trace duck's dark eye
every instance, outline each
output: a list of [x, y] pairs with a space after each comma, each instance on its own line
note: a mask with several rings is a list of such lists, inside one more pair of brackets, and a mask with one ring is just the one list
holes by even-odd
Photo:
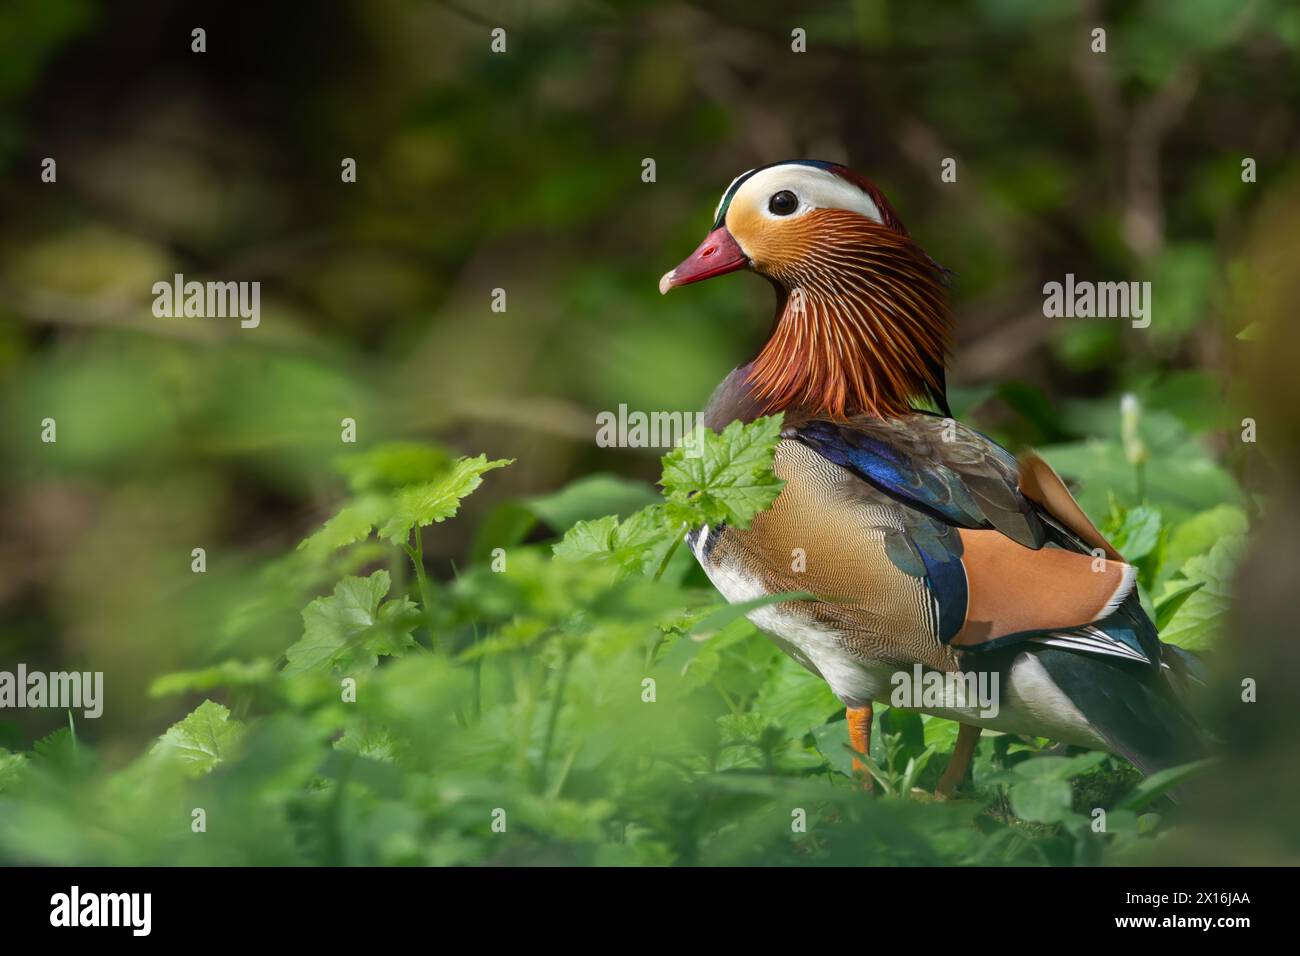
[[798, 200], [794, 193], [788, 190], [783, 190], [773, 195], [769, 202], [769, 209], [774, 215], [787, 216], [795, 212], [799, 205]]

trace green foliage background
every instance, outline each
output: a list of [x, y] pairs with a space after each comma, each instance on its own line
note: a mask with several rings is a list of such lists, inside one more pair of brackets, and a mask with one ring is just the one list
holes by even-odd
[[[0, 665], [105, 672], [105, 715], [0, 711], [0, 859], [51, 863], [1017, 863], [1294, 861], [1300, 838], [1284, 795], [1297, 792], [1285, 706], [1297, 685], [1286, 645], [1286, 547], [1250, 543], [1261, 526], [1283, 542], [1295, 516], [1261, 492], [1295, 465], [1294, 337], [1287, 329], [1297, 251], [1300, 9], [1289, 3], [854, 2], [789, 13], [780, 4], [462, 4], [330, 2], [240, 10], [144, 3], [128, 17], [88, 0], [51, 0], [0, 9]], [[692, 410], [760, 342], [770, 320], [770, 292], [753, 278], [731, 277], [659, 298], [655, 281], [701, 239], [721, 188], [748, 167], [799, 155], [846, 161], [880, 183], [926, 250], [954, 270], [958, 341], [950, 378], [956, 414], [1012, 447], [1033, 444], [1077, 487], [1082, 504], [1140, 567], [1142, 595], [1167, 640], [1214, 653], [1222, 688], [1205, 701], [1233, 765], [1201, 775], [1204, 797], [1178, 817], [1119, 760], [999, 736], [983, 739], [965, 798], [940, 805], [908, 794], [933, 785], [951, 750], [955, 726], [891, 710], [883, 715], [876, 763], [893, 798], [865, 799], [849, 785], [845, 727], [833, 696], [718, 601], [674, 535], [700, 509], [757, 506], [659, 460], [657, 451], [596, 447], [594, 413], [605, 409]], [[1043, 318], [1041, 286], [1065, 276], [1153, 282], [1153, 325]], [[235, 320], [154, 318], [150, 286], [179, 272], [188, 278], [262, 281], [262, 326], [242, 331]], [[1253, 709], [1238, 701], [1242, 675], [1274, 681]], [[1259, 590], [1244, 628], [1231, 595], [1254, 581]], [[1107, 27], [1107, 54], [1088, 53], [1090, 29]], [[208, 53], [189, 52], [192, 26], [208, 29]], [[358, 183], [339, 183], [341, 158], [357, 158]], [[58, 159], [58, 184], [38, 180], [43, 157]], [[357, 445], [339, 443], [342, 418], [358, 421]], [[1106, 835], [1088, 828], [1095, 806], [1110, 810]], [[1259, 422], [1259, 443], [1240, 441], [1244, 415]], [[507, 28], [508, 53], [489, 52], [495, 26]], [[793, 27], [807, 30], [808, 53], [789, 52]], [[192, 548], [207, 549], [207, 573], [190, 572]], [[45, 417], [58, 421], [57, 444], [39, 441]], [[957, 183], [938, 179], [947, 156], [958, 159]], [[357, 680], [355, 704], [339, 699], [343, 676]], [[1257, 161], [1258, 182], [1242, 182], [1242, 158]], [[494, 288], [507, 290], [507, 312], [489, 310]], [[206, 810], [207, 833], [191, 832], [193, 808]]]

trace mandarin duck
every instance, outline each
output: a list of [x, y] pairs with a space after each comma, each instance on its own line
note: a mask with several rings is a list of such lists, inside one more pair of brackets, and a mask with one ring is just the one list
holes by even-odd
[[[845, 706], [851, 748], [869, 755], [873, 702], [885, 701], [908, 679], [936, 673], [990, 677], [997, 696], [991, 708], [961, 695], [924, 699], [914, 709], [960, 722], [957, 744], [937, 787], [947, 797], [964, 778], [982, 728], [1114, 752], [1147, 773], [1196, 758], [1204, 738], [1180, 698], [1194, 661], [1183, 651], [1161, 642], [1135, 591], [1136, 572], [1098, 531], [1055, 472], [1032, 452], [1018, 458], [982, 434], [953, 420], [945, 396], [945, 368], [953, 326], [945, 294], [949, 275], [913, 239], [876, 185], [840, 164], [798, 159], [744, 172], [725, 189], [708, 236], [690, 256], [660, 280], [660, 291], [747, 268], [767, 279], [776, 291], [776, 321], [754, 358], [725, 377], [703, 412], [712, 429], [781, 411], [784, 417], [772, 468], [785, 483], [775, 502], [744, 530], [726, 526], [691, 528], [685, 540], [717, 590], [733, 604], [796, 591], [814, 596], [751, 609], [748, 617], [789, 655], [824, 680]], [[855, 755], [853, 770], [867, 790], [872, 779]]]

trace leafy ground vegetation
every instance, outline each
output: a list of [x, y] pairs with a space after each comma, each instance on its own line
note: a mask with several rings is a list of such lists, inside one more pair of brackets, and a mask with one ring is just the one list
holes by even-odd
[[[661, 490], [608, 475], [589, 476], [552, 495], [503, 503], [483, 518], [471, 560], [442, 579], [428, 574], [422, 540], [456, 519], [462, 500], [512, 461], [459, 456], [425, 444], [384, 443], [336, 462], [348, 493], [335, 514], [295, 550], [268, 562], [254, 591], [226, 610], [227, 634], [265, 627], [277, 607], [301, 606], [301, 628], [283, 631], [280, 657], [228, 658], [154, 679], [151, 695], [192, 699], [196, 706], [145, 750], [114, 767], [78, 734], [77, 717], [24, 752], [0, 751], [0, 845], [7, 859], [38, 863], [319, 864], [850, 864], [1085, 863], [1124, 859], [1170, 831], [1163, 790], [1188, 774], [1180, 770], [1144, 781], [1117, 757], [1060, 748], [1049, 741], [985, 734], [961, 797], [940, 803], [928, 797], [953, 747], [956, 724], [882, 706], [872, 761], [879, 796], [865, 796], [853, 785], [843, 709], [822, 682], [785, 657], [709, 587], [680, 541], [683, 527], [725, 520], [743, 526], [781, 490], [770, 463], [780, 423], [774, 417], [706, 436], [698, 457], [677, 449], [664, 456]], [[1116, 487], [1134, 486], [1131, 507], [1110, 495], [1105, 529], [1141, 569], [1141, 587], [1166, 639], [1199, 651], [1211, 647], [1248, 520], [1229, 478], [1163, 419], [1153, 424], [1127, 402], [1114, 439], [1047, 450], [1065, 472], [1115, 470]], [[1175, 495], [1152, 497], [1143, 485], [1173, 452], [1184, 456]], [[1107, 810], [1104, 833], [1093, 826], [1097, 807]]]

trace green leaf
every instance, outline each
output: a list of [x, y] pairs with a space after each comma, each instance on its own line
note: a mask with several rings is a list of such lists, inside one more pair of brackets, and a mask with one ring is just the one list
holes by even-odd
[[[1047, 778], [1041, 778], [1014, 783], [1009, 792], [1011, 806], [1016, 815], [1027, 821], [1042, 823], [1053, 823], [1064, 822], [1074, 815], [1071, 808], [1072, 792], [1069, 783], [1063, 780]], [[1030, 759], [1029, 763], [1039, 762]]]
[[1236, 566], [1245, 548], [1245, 536], [1231, 536], [1218, 541], [1208, 553], [1191, 558], [1184, 564], [1179, 576], [1167, 583], [1165, 592], [1159, 599], [1161, 603], [1173, 599], [1177, 590], [1192, 585], [1200, 585], [1195, 592], [1185, 598], [1169, 619], [1160, 636], [1162, 640], [1190, 650], [1207, 648], [1216, 639], [1230, 606]]
[[553, 552], [557, 559], [568, 561], [578, 561], [611, 556], [615, 552], [614, 536], [620, 520], [612, 514], [597, 519], [588, 521], [579, 521], [566, 532], [562, 540], [554, 545]]
[[1249, 529], [1249, 520], [1245, 511], [1240, 507], [1233, 505], [1222, 505], [1199, 512], [1173, 527], [1166, 549], [1165, 558], [1167, 571], [1171, 574], [1181, 569], [1188, 560], [1211, 550], [1217, 542], [1227, 537], [1245, 535]]
[[245, 732], [244, 725], [231, 719], [227, 708], [210, 700], [206, 700], [189, 715], [168, 729], [159, 739], [150, 752], [163, 758], [178, 760], [187, 775], [196, 777], [207, 773], [228, 757]]
[[371, 729], [363, 732], [354, 728], [347, 731], [334, 745], [337, 749], [382, 762], [393, 762], [398, 748], [388, 730], [381, 728]]
[[724, 523], [743, 530], [747, 528], [754, 515], [768, 507], [777, 496], [784, 484], [771, 470], [775, 446], [780, 437], [782, 415], [758, 419], [747, 425], [734, 421], [720, 434], [707, 430], [701, 431], [701, 443], [692, 447], [678, 447], [664, 456], [661, 482], [668, 502], [670, 519], [694, 527]]
[[[848, 740], [843, 745], [843, 749], [848, 758], [850, 766], [855, 759], [861, 762], [871, 776], [887, 797], [894, 797], [902, 795], [896, 785], [900, 779], [900, 775], [892, 773], [885, 768], [871, 755], [858, 752]], [[848, 775], [853, 776], [852, 769]]]
[[387, 520], [392, 510], [392, 499], [386, 496], [370, 494], [357, 498], [346, 504], [317, 531], [299, 544], [298, 548], [320, 556], [368, 538], [376, 524]]
[[72, 731], [71, 727], [63, 727], [36, 741], [33, 747], [34, 764], [42, 766], [64, 776], [73, 777], [84, 773], [89, 765], [82, 757], [77, 739]]
[[1136, 811], [1147, 805], [1160, 796], [1183, 783], [1219, 761], [1214, 758], [1209, 758], [1161, 770], [1146, 778], [1116, 805], [1116, 809]]
[[1056, 780], [1067, 781], [1071, 778], [1094, 768], [1104, 762], [1107, 755], [1099, 750], [1072, 757], [1044, 756], [1034, 757], [1016, 764], [1011, 771], [1016, 777], [1032, 780]]
[[[405, 544], [412, 528], [446, 520], [457, 512], [460, 500], [479, 487], [483, 473], [510, 464], [513, 460], [488, 461], [485, 456], [458, 459], [447, 467], [445, 454], [424, 446], [399, 444], [384, 446], [356, 459], [344, 459], [343, 470], [350, 470], [349, 482], [361, 492], [348, 502], [316, 532], [300, 543], [298, 547], [319, 559], [333, 551], [364, 540], [379, 526], [379, 534], [396, 544]], [[389, 485], [409, 478], [417, 479], [419, 484], [407, 484], [394, 492]], [[431, 473], [437, 477], [425, 480]]]
[[379, 656], [398, 655], [416, 646], [412, 634], [418, 622], [418, 607], [405, 598], [383, 601], [390, 588], [390, 575], [382, 569], [366, 578], [346, 577], [337, 585], [331, 597], [317, 598], [303, 610], [304, 636], [286, 651], [287, 662], [283, 673], [293, 674], [334, 668], [346, 672], [371, 669], [377, 665]]
[[1142, 504], [1129, 509], [1124, 513], [1123, 520], [1111, 535], [1112, 544], [1124, 557], [1131, 564], [1151, 553], [1159, 541], [1162, 522], [1161, 513], [1156, 509]]
[[911, 790], [916, 786], [927, 764], [937, 751], [935, 746], [929, 745], [917, 756], [909, 758], [903, 774], [899, 789], [902, 794], [910, 794]]
[[272, 662], [264, 657], [250, 662], [231, 660], [203, 669], [161, 675], [151, 683], [148, 696], [157, 697], [211, 690], [216, 687], [250, 686], [264, 683], [272, 677], [274, 670]]
[[[717, 674], [729, 649], [740, 643], [758, 639], [758, 632], [748, 620], [742, 617], [724, 626], [706, 640], [686, 639], [679, 640], [657, 661], [657, 666], [683, 677], [689, 687], [699, 687], [708, 684]], [[705, 611], [705, 616], [712, 612]]]
[[336, 459], [335, 466], [346, 478], [349, 488], [355, 493], [392, 490], [408, 485], [436, 480], [448, 467], [451, 457], [445, 450], [431, 445], [413, 442], [391, 442], [379, 445], [362, 453]]
[[924, 742], [927, 746], [934, 745], [939, 752], [951, 752], [955, 746], [960, 726], [958, 722], [932, 715], [922, 714]]
[[458, 510], [460, 501], [480, 486], [483, 473], [512, 464], [514, 459], [488, 460], [484, 454], [473, 458], [461, 458], [454, 462], [449, 472], [434, 481], [404, 488], [397, 492], [392, 513], [379, 529], [378, 535], [396, 544], [406, 544], [412, 530], [453, 517]]
[[563, 561], [601, 560], [613, 562], [630, 571], [647, 572], [656, 568], [664, 550], [681, 531], [679, 526], [668, 524], [663, 506], [655, 505], [638, 511], [622, 523], [612, 514], [593, 521], [578, 521], [553, 548], [554, 557]]
[[1076, 483], [1076, 498], [1086, 514], [1107, 514], [1112, 494], [1129, 506], [1146, 502], [1160, 508], [1166, 524], [1174, 523], [1204, 509], [1243, 500], [1242, 492], [1230, 474], [1207, 453], [1203, 443], [1193, 436], [1175, 415], [1147, 408], [1141, 412], [1138, 433], [1150, 456], [1145, 465], [1142, 494], [1133, 466], [1126, 457], [1120, 433], [1121, 417], [1110, 400], [1104, 403], [1069, 403], [1062, 414], [1066, 424], [1074, 432], [1098, 436], [1090, 440], [1040, 448], [1039, 453], [1068, 481]]
[[0, 748], [0, 795], [13, 787], [23, 776], [27, 770], [28, 762], [27, 758], [24, 754], [16, 753]]
[[816, 748], [829, 764], [833, 770], [847, 777], [852, 777], [852, 761], [854, 754], [850, 745], [848, 721], [840, 720], [813, 727], [811, 731]]
[[1162, 632], [1166, 627], [1177, 611], [1190, 596], [1205, 585], [1205, 581], [1199, 581], [1177, 589], [1161, 598], [1161, 600], [1155, 604], [1156, 616], [1155, 624], [1158, 632]]
[[781, 664], [760, 689], [753, 708], [769, 720], [777, 723], [793, 737], [799, 737], [826, 724], [827, 719], [838, 713], [843, 713], [843, 705], [834, 695], [824, 680], [802, 667], [787, 666], [783, 659]]

